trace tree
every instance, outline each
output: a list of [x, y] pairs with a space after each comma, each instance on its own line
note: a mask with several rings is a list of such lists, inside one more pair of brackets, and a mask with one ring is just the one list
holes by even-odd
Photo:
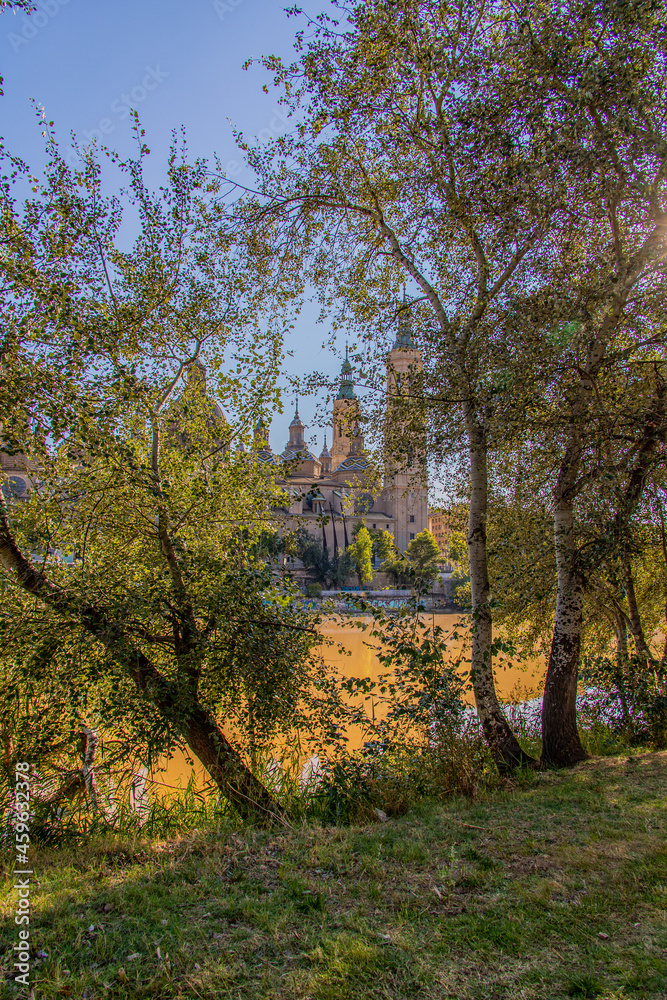
[[394, 549], [393, 553], [381, 564], [380, 570], [393, 578], [396, 584], [400, 586], [410, 586], [412, 583], [412, 576], [411, 567], [405, 555]]
[[[504, 86], [504, 65], [509, 49], [501, 47], [503, 19], [462, 2], [450, 4], [405, 0], [392, 4], [358, 1], [345, 11], [350, 29], [341, 33], [323, 17], [320, 30], [305, 43], [299, 63], [287, 68], [274, 59], [267, 60], [297, 114], [306, 117], [295, 140], [281, 139], [274, 151], [256, 151], [250, 158], [261, 177], [266, 213], [287, 215], [289, 232], [322, 239], [312, 250], [312, 277], [327, 303], [335, 295], [367, 331], [370, 316], [385, 330], [395, 309], [386, 305], [400, 280], [408, 279], [418, 289], [418, 298], [400, 308], [414, 312], [431, 368], [426, 384], [436, 440], [460, 447], [462, 415], [471, 485], [468, 534], [473, 613], [471, 675], [480, 719], [497, 764], [503, 769], [528, 760], [504, 717], [496, 696], [492, 668], [492, 621], [486, 550], [489, 444], [506, 429], [495, 423], [498, 396], [517, 396], [532, 378], [516, 364], [516, 345], [498, 336], [499, 318], [523, 282], [542, 283], [540, 251], [570, 220], [556, 211], [562, 197], [561, 176], [544, 152], [552, 130], [545, 128], [533, 103], [529, 119]], [[399, 393], [414, 418], [401, 421], [420, 435], [423, 400], [409, 389]], [[411, 440], [393, 440], [387, 446], [411, 456]]]
[[427, 529], [417, 535], [409, 544], [404, 554], [395, 549], [393, 554], [381, 566], [382, 571], [392, 575], [398, 583], [413, 587], [418, 596], [431, 588], [439, 574], [438, 561], [441, 557], [441, 552], [431, 533]]
[[388, 530], [370, 529], [371, 536], [373, 544], [373, 555], [381, 560], [385, 560], [389, 558], [395, 547], [394, 536]]
[[[383, 530], [371, 527], [367, 528], [372, 542], [372, 555], [382, 560], [389, 558], [395, 550], [395, 543], [393, 534], [387, 530]], [[356, 539], [358, 533], [363, 524], [362, 520], [357, 520], [353, 526], [352, 531], [352, 538]]]
[[362, 590], [365, 583], [373, 579], [372, 557], [373, 551], [373, 545], [370, 534], [365, 525], [361, 524], [356, 532], [355, 540], [351, 543], [347, 550], [350, 556]]
[[[245, 248], [222, 225], [217, 190], [204, 162], [188, 163], [185, 148], [172, 147], [167, 183], [154, 195], [143, 182], [143, 163], [148, 152], [142, 143], [138, 159], [114, 163], [128, 176], [128, 203], [139, 219], [139, 232], [130, 250], [119, 250], [117, 238], [123, 215], [120, 199], [103, 199], [101, 169], [91, 154], [82, 170], [73, 175], [50, 142], [47, 174], [33, 198], [18, 206], [11, 187], [22, 176], [4, 177], [2, 195], [2, 382], [4, 447], [26, 453], [39, 471], [39, 485], [24, 502], [0, 502], [0, 562], [3, 572], [3, 655], [35, 670], [35, 682], [43, 683], [45, 655], [62, 680], [61, 697], [75, 699], [66, 651], [75, 649], [81, 672], [103, 703], [90, 706], [105, 725], [122, 711], [152, 720], [152, 747], [164, 749], [183, 738], [240, 815], [280, 816], [280, 808], [243, 759], [245, 737], [294, 718], [298, 700], [316, 678], [310, 651], [318, 636], [283, 587], [272, 586], [261, 567], [254, 566], [239, 521], [265, 530], [267, 514], [280, 491], [232, 442], [274, 396], [285, 298], [271, 296], [276, 274], [270, 244], [254, 229]], [[214, 390], [236, 411], [236, 424], [229, 423], [209, 395]], [[233, 354], [235, 369], [226, 368], [225, 353]], [[226, 734], [219, 721], [221, 714], [232, 727]]]
[[433, 536], [428, 530], [424, 530], [411, 540], [405, 553], [411, 566], [415, 586], [418, 594], [430, 590], [439, 574], [438, 561], [441, 557], [440, 550]]
[[319, 540], [313, 538], [303, 528], [297, 532], [297, 542], [296, 553], [303, 565], [312, 575], [315, 581], [325, 587], [328, 585], [331, 575], [331, 562], [328, 552]]
[[558, 579], [555, 618], [543, 706], [543, 761], [553, 765], [570, 765], [585, 756], [576, 728], [576, 686], [582, 634], [582, 614], [586, 575], [577, 541], [577, 514], [580, 495], [588, 480], [588, 458], [597, 447], [598, 414], [610, 400], [600, 392], [633, 361], [638, 368], [659, 357], [664, 340], [664, 314], [659, 290], [667, 257], [667, 232], [664, 202], [666, 154], [664, 120], [666, 89], [663, 67], [667, 35], [656, 6], [573, 2], [539, 8], [529, 3], [519, 6], [514, 45], [518, 58], [512, 65], [518, 91], [542, 107], [547, 118], [558, 125], [560, 140], [567, 152], [567, 168], [574, 202], [586, 207], [580, 214], [594, 223], [588, 241], [568, 249], [568, 257], [580, 260], [572, 281], [574, 311], [568, 334], [574, 341], [575, 367], [562, 378], [558, 394], [563, 404], [559, 437], [560, 457], [557, 477], [553, 486], [554, 538]]
[[[585, 581], [576, 539], [577, 497], [586, 480], [586, 457], [598, 449], [603, 379], [620, 382], [630, 354], [637, 367], [655, 361], [665, 337], [659, 288], [665, 260], [664, 26], [653, 4], [501, 4], [488, 8], [403, 1], [391, 6], [361, 1], [347, 8], [349, 29], [339, 33], [325, 18], [294, 68], [269, 60], [295, 109], [311, 113], [300, 133], [312, 141], [278, 144], [292, 158], [280, 178], [264, 169], [265, 192], [294, 219], [315, 216], [324, 235], [315, 256], [315, 275], [338, 291], [361, 324], [375, 313], [388, 323], [381, 307], [400, 271], [416, 285], [427, 308], [411, 303], [430, 362], [432, 440], [450, 450], [458, 439], [451, 415], [461, 413], [468, 455], [470, 502], [468, 538], [473, 620], [472, 677], [479, 714], [496, 759], [503, 768], [524, 759], [503, 718], [493, 689], [491, 600], [487, 547], [489, 455], [544, 433], [558, 449], [560, 471], [552, 485], [558, 590], [543, 717], [545, 763], [567, 766], [584, 757], [576, 726], [576, 690]], [[269, 162], [259, 154], [255, 160], [260, 170]]]
[[[611, 372], [608, 365], [597, 380], [597, 398], [591, 409], [587, 429], [589, 440], [581, 461], [581, 473], [574, 503], [576, 564], [582, 599], [580, 640], [582, 654], [590, 665], [591, 658], [607, 658], [611, 647], [615, 647], [615, 678], [625, 677], [631, 689], [629, 671], [650, 674], [652, 655], [649, 648], [664, 612], [664, 598], [660, 588], [661, 570], [653, 570], [651, 587], [642, 586], [641, 614], [634, 581], [636, 570], [652, 547], [658, 551], [660, 532], [659, 509], [650, 503], [664, 477], [664, 440], [667, 430], [664, 407], [665, 386], [658, 362], [645, 364], [630, 350], [621, 364], [617, 359]], [[531, 444], [540, 457], [527, 455], [528, 447], [514, 455], [502, 475], [508, 486], [505, 496], [493, 503], [490, 536], [491, 575], [497, 597], [498, 619], [531, 653], [538, 648], [549, 654], [557, 596], [555, 572], [556, 557], [549, 500], [551, 469], [559, 460], [557, 435], [545, 430]], [[634, 657], [627, 654], [630, 639], [635, 645]], [[554, 428], [559, 424], [554, 412]]]
[[297, 533], [296, 553], [306, 569], [311, 572], [315, 580], [323, 586], [338, 589], [343, 586], [354, 569], [350, 551], [337, 548], [331, 556], [318, 539], [314, 539], [304, 530], [300, 529]]

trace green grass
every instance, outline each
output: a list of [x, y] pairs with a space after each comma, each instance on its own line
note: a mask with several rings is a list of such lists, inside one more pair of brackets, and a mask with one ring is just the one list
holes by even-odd
[[[31, 849], [38, 880], [32, 887], [32, 949], [49, 955], [34, 962], [35, 998], [218, 998], [296, 1000], [401, 999], [528, 1000], [559, 997], [664, 998], [667, 993], [667, 849], [666, 844], [667, 752], [591, 760], [572, 772], [538, 774], [472, 801], [454, 799], [443, 805], [426, 802], [399, 819], [357, 827], [300, 827], [287, 833], [229, 826], [165, 841], [98, 839], [86, 847]], [[16, 931], [12, 917], [14, 902], [5, 858], [3, 891], [2, 970], [7, 978]], [[17, 995], [6, 977], [0, 996]]]

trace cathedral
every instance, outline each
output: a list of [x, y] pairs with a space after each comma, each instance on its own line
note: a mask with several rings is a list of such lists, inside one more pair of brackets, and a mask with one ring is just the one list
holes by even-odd
[[[364, 441], [359, 422], [359, 402], [354, 392], [353, 371], [347, 353], [342, 367], [338, 394], [333, 403], [330, 450], [325, 435], [323, 448], [318, 458], [309, 449], [305, 439], [306, 426], [300, 417], [298, 405], [289, 429], [290, 437], [283, 451], [276, 455], [270, 446], [266, 426], [261, 421], [256, 428], [253, 450], [258, 462], [275, 467], [290, 503], [275, 513], [277, 530], [304, 528], [330, 552], [347, 547], [351, 539], [352, 524], [361, 520], [368, 528], [392, 533], [397, 549], [404, 551], [417, 534], [425, 530], [428, 524], [426, 471], [425, 460], [402, 463], [385, 459], [384, 479], [379, 482], [364, 449]], [[412, 339], [407, 323], [403, 323], [387, 360], [387, 395], [385, 434], [397, 440], [408, 431], [396, 407], [403, 385], [413, 384], [414, 373], [421, 371], [422, 356]]]
[[[273, 469], [287, 499], [284, 507], [273, 511], [273, 521], [280, 532], [304, 528], [332, 554], [352, 542], [352, 526], [360, 520], [370, 529], [390, 532], [398, 549], [404, 552], [411, 540], [428, 527], [426, 470], [425, 453], [416, 461], [385, 458], [384, 473], [381, 479], [365, 453], [363, 435], [360, 428], [360, 405], [354, 390], [353, 370], [347, 356], [342, 366], [338, 393], [333, 405], [330, 449], [325, 435], [323, 448], [318, 458], [309, 450], [306, 440], [306, 426], [300, 417], [298, 405], [289, 429], [289, 440], [280, 455], [272, 451], [266, 426], [260, 421], [255, 430], [253, 453], [255, 460]], [[414, 439], [414, 424], [411, 435], [399, 403], [405, 386], [413, 387], [415, 373], [421, 372], [422, 356], [412, 339], [408, 322], [399, 324], [397, 339], [387, 357], [385, 425], [385, 453], [397, 449], [387, 448], [387, 441], [400, 444]], [[17, 499], [25, 497], [35, 485], [35, 471], [26, 455], [11, 456], [0, 450], [0, 477], [4, 494]], [[205, 391], [205, 367], [197, 364], [188, 376]], [[227, 422], [218, 404], [211, 403], [211, 421], [222, 426]], [[403, 449], [407, 454], [413, 447], [407, 443]]]

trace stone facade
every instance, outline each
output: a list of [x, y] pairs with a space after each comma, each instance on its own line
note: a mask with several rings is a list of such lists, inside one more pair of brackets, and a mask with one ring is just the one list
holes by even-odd
[[293, 502], [283, 511], [275, 511], [278, 530], [293, 530], [302, 526], [330, 552], [349, 545], [353, 523], [361, 520], [370, 529], [391, 532], [398, 548], [403, 552], [415, 536], [428, 526], [426, 467], [424, 453], [415, 458], [407, 444], [409, 431], [400, 404], [402, 394], [407, 386], [414, 388], [422, 363], [422, 357], [404, 324], [387, 359], [387, 418], [385, 434], [395, 442], [405, 438], [404, 460], [395, 454], [396, 449], [388, 448], [383, 482], [378, 484], [366, 454], [359, 422], [359, 402], [354, 391], [352, 367], [347, 356], [342, 366], [339, 391], [333, 404], [331, 424], [331, 451], [325, 434], [323, 449], [318, 458], [309, 450], [305, 438], [306, 427], [300, 417], [298, 403], [290, 428], [290, 438], [281, 454], [276, 456], [270, 447], [267, 428], [261, 423], [257, 426], [253, 451], [259, 461], [268, 465], [285, 463], [289, 475], [280, 481]]
[[0, 451], [0, 487], [5, 495], [9, 498], [19, 499], [25, 497], [34, 486], [33, 470], [29, 461], [24, 454], [11, 455]]
[[[347, 355], [341, 370], [340, 386], [331, 413], [331, 450], [326, 433], [321, 454], [316, 457], [308, 448], [298, 405], [289, 430], [290, 438], [280, 456], [272, 452], [266, 426], [261, 422], [256, 426], [253, 450], [254, 458], [264, 465], [280, 467], [281, 482], [290, 502], [284, 508], [273, 512], [275, 525], [281, 532], [303, 527], [332, 554], [352, 542], [352, 526], [360, 519], [370, 529], [391, 532], [399, 550], [404, 551], [415, 536], [428, 527], [425, 453], [414, 457], [407, 442], [402, 460], [390, 447], [381, 483], [367, 456], [359, 420], [359, 402], [354, 390], [353, 370]], [[414, 389], [416, 375], [421, 371], [422, 357], [404, 323], [387, 358], [386, 438], [390, 442], [412, 441], [400, 404], [405, 388]], [[26, 456], [11, 456], [0, 451], [3, 492], [9, 497], [21, 498], [35, 486]], [[206, 398], [205, 369], [199, 364], [189, 375], [188, 382]], [[211, 421], [226, 427], [223, 411], [209, 400]], [[180, 432], [177, 420], [169, 429], [178, 439]]]

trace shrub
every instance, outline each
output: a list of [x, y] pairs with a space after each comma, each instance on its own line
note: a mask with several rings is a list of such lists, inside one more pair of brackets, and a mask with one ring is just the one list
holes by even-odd
[[594, 688], [589, 694], [587, 706], [589, 713], [595, 713], [597, 723], [608, 727], [617, 738], [621, 738], [631, 745], [645, 745], [655, 750], [667, 747], [667, 664], [652, 658], [633, 655], [620, 668], [617, 661], [603, 656], [586, 658], [583, 665], [582, 678]]
[[462, 724], [441, 729], [428, 744], [411, 743], [393, 744], [388, 741], [368, 741], [360, 750], [331, 762], [322, 776], [317, 788], [311, 792], [309, 812], [315, 813], [322, 822], [352, 822], [373, 819], [379, 810], [390, 816], [403, 814], [425, 799], [441, 801], [453, 795], [475, 796], [481, 787], [488, 787], [497, 780], [497, 774], [476, 719], [467, 719]]

